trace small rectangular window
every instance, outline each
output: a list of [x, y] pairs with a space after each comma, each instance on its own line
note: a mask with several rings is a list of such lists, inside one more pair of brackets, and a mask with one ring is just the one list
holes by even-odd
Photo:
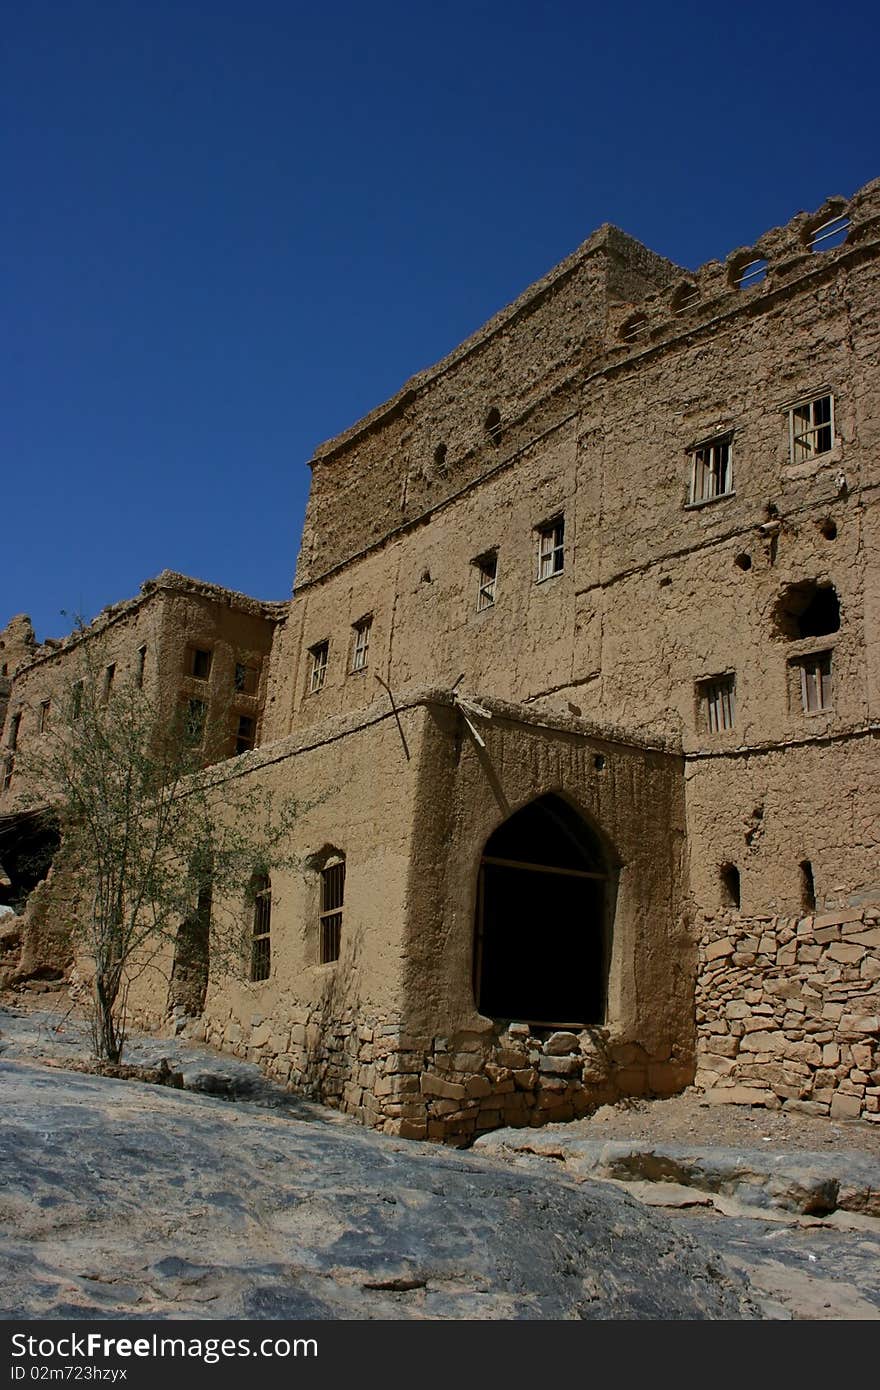
[[257, 693], [259, 681], [259, 667], [245, 662], [236, 662], [234, 676], [234, 688], [236, 692], [248, 695], [253, 695]]
[[496, 591], [498, 560], [496, 552], [488, 552], [473, 561], [478, 573], [477, 611], [483, 611], [494, 606], [496, 599]]
[[697, 683], [702, 725], [705, 732], [715, 734], [734, 727], [735, 717], [735, 677], [731, 674], [724, 674]]
[[372, 623], [372, 616], [367, 616], [353, 626], [353, 633], [354, 639], [353, 643], [351, 669], [352, 672], [360, 671], [366, 668], [368, 660], [369, 645]]
[[732, 434], [728, 433], [701, 444], [690, 451], [691, 468], [689, 504], [694, 505], [732, 494]]
[[799, 673], [802, 709], [805, 714], [812, 714], [832, 709], [831, 651], [825, 651], [800, 658], [793, 664]]
[[234, 751], [236, 756], [253, 749], [255, 745], [256, 721], [252, 716], [242, 715], [238, 717]]
[[207, 680], [210, 676], [212, 664], [212, 650], [194, 646], [190, 651], [190, 673], [194, 679]]
[[327, 672], [329, 656], [329, 641], [322, 641], [309, 649], [310, 661], [308, 683], [309, 693], [316, 693], [324, 687]]
[[135, 671], [135, 683], [138, 688], [142, 688], [144, 681], [145, 665], [147, 649], [146, 644], [138, 649]]
[[564, 518], [560, 516], [538, 528], [538, 559], [537, 578], [539, 582], [563, 571], [564, 565]]
[[82, 715], [84, 684], [81, 679], [73, 684], [71, 691], [70, 712], [71, 719], [75, 721], [79, 720]]
[[51, 701], [47, 699], [40, 703], [39, 710], [39, 734], [45, 734], [49, 728]]
[[106, 666], [104, 671], [103, 678], [102, 698], [105, 703], [109, 700], [112, 690], [115, 673], [115, 664], [111, 663]]
[[804, 462], [831, 451], [834, 441], [834, 397], [829, 393], [795, 406], [789, 412], [790, 456], [792, 463]]
[[326, 866], [321, 872], [321, 901], [319, 958], [321, 963], [328, 963], [338, 959], [340, 952], [345, 876], [345, 861], [343, 860]]
[[256, 983], [270, 978], [271, 968], [271, 884], [268, 874], [256, 874], [252, 882], [252, 887], [254, 906], [251, 955], [251, 979]]

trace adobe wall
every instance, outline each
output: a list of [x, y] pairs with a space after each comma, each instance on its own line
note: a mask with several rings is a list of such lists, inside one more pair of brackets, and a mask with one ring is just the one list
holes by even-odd
[[[140, 666], [140, 649], [144, 647], [143, 690], [156, 711], [157, 727], [169, 723], [181, 701], [189, 697], [203, 699], [208, 707], [205, 762], [228, 755], [233, 728], [239, 712], [260, 720], [275, 618], [286, 606], [267, 604], [167, 572], [144, 584], [140, 596], [106, 608], [82, 633], [75, 632], [62, 641], [43, 644], [15, 674], [2, 746], [8, 748], [12, 716], [21, 714], [16, 750], [4, 758], [14, 757], [13, 779], [7, 791], [0, 791], [0, 814], [25, 805], [32, 790], [27, 775], [28, 751], [40, 752], [45, 740], [39, 729], [42, 721], [49, 732], [67, 717], [73, 684], [88, 677], [100, 683], [107, 665], [114, 664], [113, 687], [133, 681]], [[234, 689], [235, 661], [249, 661], [261, 669], [260, 685], [252, 696]], [[188, 655], [194, 645], [207, 647], [214, 655], [208, 681], [194, 681], [189, 674]]]
[[[684, 816], [681, 759], [665, 749], [620, 745], [571, 719], [565, 727], [527, 720], [496, 704], [480, 751], [449, 694], [403, 693], [394, 712], [385, 696], [364, 715], [341, 718], [239, 759], [234, 772], [263, 797], [293, 792], [303, 807], [293, 830], [297, 868], [272, 875], [272, 974], [267, 982], [246, 981], [247, 961], [231, 976], [213, 968], [202, 1021], [187, 1030], [263, 1065], [270, 1075], [391, 1133], [462, 1141], [487, 1128], [565, 1118], [620, 1095], [676, 1091], [693, 1077], [693, 981], [696, 956], [683, 901]], [[559, 791], [594, 825], [613, 859], [614, 911], [606, 1020], [579, 1033], [492, 1021], [475, 1009], [472, 979], [477, 872], [485, 840], [515, 809], [548, 791]], [[318, 964], [319, 870], [330, 852], [346, 856], [345, 902], [340, 960]], [[136, 982], [130, 1000], [138, 1016], [166, 1026], [171, 954], [168, 950]], [[538, 929], [535, 949], [554, 949], [549, 922]], [[559, 923], [560, 968], [564, 970], [564, 927]]]
[[[727, 859], [740, 866], [753, 911], [789, 906], [793, 870], [809, 858], [831, 902], [861, 891], [880, 877], [871, 826], [852, 828], [850, 811], [877, 781], [870, 737], [880, 710], [880, 585], [878, 577], [880, 418], [877, 261], [880, 183], [849, 201], [836, 200], [763, 236], [751, 251], [769, 259], [768, 279], [748, 291], [731, 284], [745, 249], [673, 283], [644, 302], [645, 334], [633, 344], [618, 340], [633, 306], [608, 304], [603, 357], [585, 365], [577, 381], [553, 393], [553, 421], [545, 431], [509, 440], [503, 431], [494, 467], [475, 484], [452, 467], [459, 494], [319, 582], [298, 582], [284, 638], [273, 661], [274, 733], [309, 725], [375, 698], [379, 676], [394, 690], [423, 681], [460, 688], [617, 728], [629, 736], [680, 740], [688, 756], [688, 800], [693, 892], [701, 909], [718, 907], [718, 867]], [[776, 607], [790, 586], [808, 580], [834, 587], [840, 599], [840, 629], [816, 638], [794, 639], [779, 628]], [[808, 465], [790, 463], [787, 404], [825, 388], [835, 395], [835, 446]], [[733, 431], [733, 494], [700, 506], [688, 506], [689, 447], [718, 428]], [[804, 715], [796, 660], [822, 650], [832, 654], [833, 701], [828, 711]], [[708, 733], [697, 684], [720, 672], [735, 676], [736, 713], [732, 730]], [[564, 572], [536, 584], [536, 526], [560, 511], [566, 516]], [[853, 218], [850, 240], [836, 250], [814, 254], [804, 239], [820, 219], [842, 210]], [[475, 556], [497, 547], [496, 604], [478, 613]], [[369, 667], [351, 673], [351, 628], [365, 613], [373, 613]], [[324, 689], [308, 693], [309, 646], [329, 638], [331, 655]], [[749, 816], [763, 804], [773, 826], [745, 845]], [[324, 466], [355, 469], [354, 444], [344, 440]], [[327, 515], [326, 482], [315, 488], [315, 520]], [[697, 296], [680, 312], [675, 306], [684, 282]]]
[[[585, 716], [694, 742], [698, 733], [693, 682], [718, 670], [736, 667], [746, 737], [775, 738], [785, 721], [778, 700], [779, 651], [769, 614], [785, 582], [812, 577], [838, 585], [846, 620], [840, 638], [848, 705], [842, 724], [861, 718], [865, 684], [877, 691], [877, 592], [864, 589], [880, 437], [880, 401], [877, 389], [877, 217], [880, 189], [872, 186], [851, 202], [855, 241], [821, 256], [804, 250], [803, 234], [820, 212], [761, 238], [772, 265], [767, 282], [743, 292], [728, 284], [740, 253], [690, 276], [701, 301], [684, 313], [673, 312], [674, 287], [644, 304], [651, 326], [646, 340], [621, 345], [610, 309], [603, 355], [552, 396], [551, 422], [515, 438], [504, 430], [477, 480], [452, 462], [451, 496], [439, 498], [417, 524], [358, 537], [364, 552], [319, 582], [300, 567], [289, 623], [274, 664], [272, 736], [371, 701], [377, 673], [394, 688], [416, 681], [446, 682], [463, 673], [468, 687], [566, 712], [573, 702]], [[789, 465], [787, 403], [824, 386], [835, 393], [836, 447], [811, 465]], [[697, 507], [688, 507], [689, 447], [719, 427], [733, 430], [734, 495]], [[365, 523], [376, 462], [344, 443], [321, 464], [327, 472], [351, 473], [350, 524]], [[566, 516], [566, 562], [563, 574], [536, 585], [536, 526], [561, 510]], [[499, 554], [495, 607], [477, 614], [475, 557], [494, 547]], [[350, 674], [351, 626], [372, 612], [371, 670]], [[337, 502], [317, 480], [313, 489], [314, 524], [325, 539], [337, 535]], [[328, 679], [319, 695], [306, 693], [309, 646], [330, 640]], [[818, 528], [837, 526], [834, 542]]]
[[[213, 958], [203, 1017], [187, 1031], [261, 1064], [269, 1074], [303, 1093], [342, 1107], [368, 1124], [382, 1123], [386, 1097], [381, 1076], [384, 1053], [396, 1048], [402, 1009], [402, 957], [409, 863], [411, 859], [418, 758], [424, 715], [418, 703], [401, 706], [396, 719], [385, 697], [363, 715], [329, 722], [316, 740], [301, 734], [210, 770], [221, 805], [230, 803], [229, 778], [258, 793], [261, 805], [291, 795], [298, 805], [289, 851], [294, 863], [272, 873], [271, 974], [266, 981], [250, 981], [249, 943], [243, 943], [243, 957], [230, 961]], [[340, 957], [337, 962], [319, 963], [320, 870], [333, 855], [344, 855], [346, 868]], [[168, 991], [174, 952], [162, 950], [133, 984], [130, 1001], [134, 1016], [155, 1026], [168, 1026]], [[215, 930], [224, 934], [231, 919], [247, 931], [254, 910], [243, 903], [214, 903]]]
[[[680, 269], [608, 224], [440, 363], [414, 376], [393, 399], [373, 411], [350, 430], [319, 448], [312, 461], [312, 483], [297, 567], [297, 586], [320, 576], [456, 493], [461, 486], [491, 471], [499, 461], [498, 443], [487, 435], [485, 422], [492, 407], [499, 411], [505, 451], [526, 443], [558, 417], [555, 396], [601, 351], [609, 307], [621, 299], [633, 300], [669, 283]], [[439, 445], [445, 446], [445, 459], [435, 457]]]
[[[684, 860], [685, 826], [681, 759], [671, 750], [630, 745], [576, 719], [549, 722], [493, 701], [480, 701], [493, 717], [473, 719], [486, 748], [481, 748], [456, 711], [435, 704], [422, 750], [423, 767], [410, 878], [410, 910], [404, 956], [407, 1050], [402, 1048], [395, 1079], [404, 1134], [462, 1141], [497, 1125], [534, 1125], [572, 1117], [622, 1095], [663, 1094], [680, 1089], [693, 1078], [693, 986], [696, 957], [688, 920]], [[472, 979], [477, 879], [482, 850], [492, 832], [516, 810], [548, 792], [560, 793], [600, 835], [613, 868], [611, 944], [605, 1022], [577, 1031], [486, 1019], [475, 1008]], [[568, 932], [587, 925], [549, 920], [535, 922], [534, 952], [557, 954], [560, 972], [566, 971]], [[518, 962], [527, 976], [530, 961]]]
[[3, 727], [14, 675], [19, 668], [32, 657], [37, 645], [32, 623], [28, 615], [19, 615], [12, 618], [0, 632], [0, 732]]
[[877, 729], [841, 738], [821, 737], [783, 747], [748, 750], [736, 755], [688, 759], [686, 772], [690, 886], [696, 910], [713, 912], [724, 902], [719, 866], [732, 863], [739, 871], [743, 914], [804, 915], [802, 862], [810, 863], [818, 910], [880, 903], [880, 779], [877, 775]]

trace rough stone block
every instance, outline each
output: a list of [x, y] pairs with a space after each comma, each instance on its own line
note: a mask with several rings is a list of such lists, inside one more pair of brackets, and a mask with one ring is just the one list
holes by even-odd
[[551, 1034], [544, 1043], [544, 1052], [549, 1056], [567, 1055], [580, 1052], [579, 1036], [569, 1031], [558, 1031]]
[[826, 957], [841, 963], [851, 964], [860, 962], [865, 953], [865, 947], [847, 942], [834, 943], [827, 948]]
[[841, 1032], [845, 1034], [865, 1034], [880, 1033], [880, 1017], [876, 1014], [871, 1015], [851, 1014], [845, 1014], [841, 1017], [839, 1027]]
[[735, 949], [734, 942], [727, 938], [709, 944], [705, 949], [705, 957], [707, 961], [713, 961], [732, 954]]
[[543, 1074], [571, 1076], [580, 1074], [582, 1065], [580, 1055], [576, 1056], [544, 1056], [539, 1059], [538, 1070]]
[[832, 1118], [858, 1118], [862, 1109], [862, 1103], [861, 1098], [838, 1093], [833, 1096], [830, 1106], [830, 1113]]
[[514, 1082], [517, 1088], [524, 1091], [534, 1090], [538, 1083], [538, 1071], [534, 1068], [517, 1069], [513, 1073]]
[[815, 929], [821, 929], [831, 926], [862, 920], [863, 915], [861, 909], [856, 908], [852, 909], [837, 909], [815, 917]]
[[703, 1099], [710, 1104], [766, 1106], [769, 1098], [772, 1094], [769, 1089], [741, 1086], [718, 1088], [705, 1092]]
[[733, 1000], [725, 1005], [724, 1013], [728, 1019], [738, 1019], [743, 1020], [749, 1017], [750, 1013], [750, 1006], [743, 1001], [739, 1000]]
[[466, 1094], [464, 1085], [448, 1081], [430, 1072], [423, 1072], [420, 1078], [420, 1089], [423, 1095], [462, 1100]]
[[776, 1054], [782, 1054], [786, 1041], [784, 1035], [780, 1030], [772, 1032], [758, 1032], [748, 1035], [742, 1039], [740, 1046], [743, 1052], [768, 1052]]

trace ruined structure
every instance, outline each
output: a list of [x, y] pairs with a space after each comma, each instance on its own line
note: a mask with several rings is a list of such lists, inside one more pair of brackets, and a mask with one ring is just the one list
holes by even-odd
[[[880, 686], [878, 287], [880, 182], [689, 273], [607, 226], [443, 361], [317, 453], [292, 601], [258, 617], [267, 643], [233, 641], [272, 656], [255, 704], [259, 738], [218, 773], [294, 792], [306, 807], [295, 829], [300, 868], [261, 885], [253, 915], [253, 949], [237, 981], [211, 978], [198, 1028], [210, 1040], [262, 1061], [272, 1074], [394, 1133], [463, 1140], [492, 1126], [568, 1118], [617, 1095], [672, 1092], [693, 1080], [727, 1096], [880, 1119], [880, 869], [878, 865]], [[219, 651], [222, 640], [183, 615], [156, 660], [179, 696], [190, 650]], [[41, 656], [15, 678], [5, 739], [8, 751], [36, 720]], [[167, 1017], [169, 962], [139, 984], [139, 1007], [156, 1023]]]

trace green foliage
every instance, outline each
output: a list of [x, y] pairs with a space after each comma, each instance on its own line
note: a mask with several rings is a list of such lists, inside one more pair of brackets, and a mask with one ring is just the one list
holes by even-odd
[[117, 1062], [125, 1040], [127, 987], [167, 942], [176, 942], [180, 927], [207, 891], [213, 904], [210, 949], [212, 972], [241, 969], [250, 928], [246, 903], [255, 872], [269, 872], [292, 861], [284, 854], [296, 808], [291, 800], [278, 805], [250, 788], [233, 761], [201, 769], [201, 739], [195, 739], [190, 709], [183, 704], [171, 725], [138, 683], [119, 681], [109, 693], [83, 642], [81, 678], [74, 682], [39, 756], [30, 756], [27, 771], [55, 808], [61, 831], [57, 879], [73, 878], [80, 889], [80, 908], [72, 925], [76, 944], [93, 961], [93, 1039], [96, 1056]]

